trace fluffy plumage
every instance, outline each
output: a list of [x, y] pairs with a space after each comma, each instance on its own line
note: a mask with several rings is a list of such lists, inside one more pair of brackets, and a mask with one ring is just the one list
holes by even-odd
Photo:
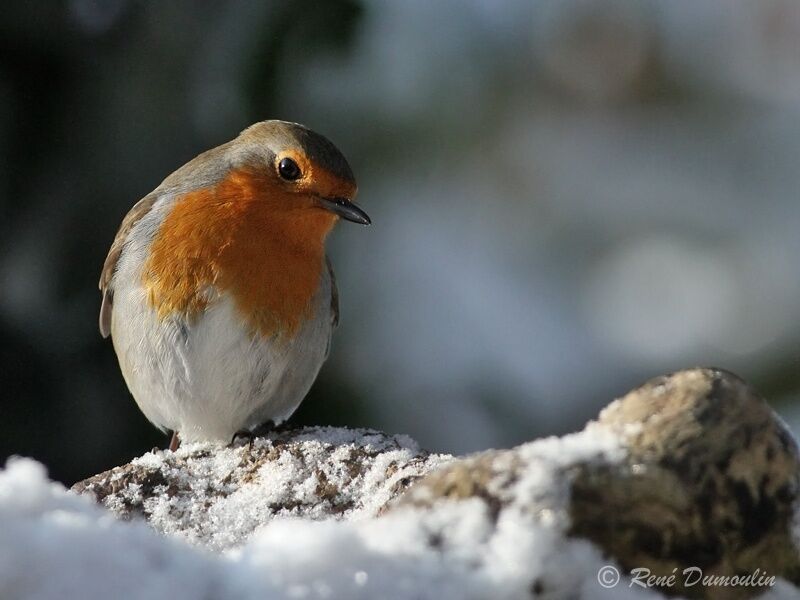
[[[168, 177], [158, 188], [135, 205], [124, 219], [104, 265], [100, 283], [103, 301], [100, 314], [100, 331], [105, 336], [111, 334], [126, 383], [145, 416], [160, 428], [178, 430], [183, 440], [229, 440], [234, 433], [269, 420], [279, 422], [289, 417], [305, 396], [326, 357], [339, 310], [333, 274], [324, 252], [324, 240], [340, 215], [346, 218], [355, 210], [361, 223], [367, 216], [350, 202], [356, 191], [354, 176], [342, 154], [325, 138], [297, 124], [269, 120], [246, 129], [237, 139], [198, 156]], [[288, 182], [278, 174], [277, 163], [288, 156], [297, 163], [303, 176]]]

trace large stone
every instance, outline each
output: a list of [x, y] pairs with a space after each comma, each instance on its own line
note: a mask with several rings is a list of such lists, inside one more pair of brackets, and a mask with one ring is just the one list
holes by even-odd
[[[677, 575], [671, 585], [661, 587], [662, 593], [722, 599], [750, 597], [765, 590], [757, 586], [692, 584], [701, 569], [705, 576], [775, 575], [800, 584], [800, 559], [794, 527], [799, 488], [800, 465], [795, 440], [765, 402], [737, 377], [722, 370], [694, 369], [654, 379], [608, 406], [584, 432], [605, 430], [619, 441], [621, 452], [609, 452], [542, 463], [541, 441], [505, 451], [492, 451], [452, 463], [418, 481], [391, 510], [403, 506], [431, 507], [445, 501], [481, 500], [495, 516], [507, 510], [525, 510], [534, 515], [564, 516], [565, 535], [591, 540], [626, 571], [659, 576]], [[535, 494], [518, 483], [545, 469], [551, 487]]]
[[[800, 558], [794, 535], [794, 517], [799, 488], [800, 465], [795, 440], [763, 399], [736, 376], [720, 370], [692, 370], [654, 379], [603, 410], [598, 421], [619, 434], [629, 454], [621, 464], [580, 469], [572, 484], [571, 534], [592, 539], [628, 569], [644, 567], [659, 575], [696, 566], [706, 574], [730, 576], [764, 571], [800, 583]], [[685, 595], [724, 598], [751, 596], [752, 588], [711, 586], [707, 592], [698, 586], [671, 588]]]

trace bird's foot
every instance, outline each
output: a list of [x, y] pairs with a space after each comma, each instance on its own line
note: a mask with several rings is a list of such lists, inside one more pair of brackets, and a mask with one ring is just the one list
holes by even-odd
[[254, 437], [254, 433], [249, 430], [238, 430], [232, 437], [229, 446], [235, 446], [238, 440], [244, 440], [248, 446], [248, 447], [252, 447]]
[[180, 444], [180, 439], [177, 431], [173, 431], [171, 439], [169, 446], [169, 451], [175, 452], [179, 448]]
[[233, 447], [238, 440], [245, 440], [249, 448], [252, 448], [255, 437], [263, 437], [275, 430], [275, 426], [274, 421], [270, 420], [255, 427], [251, 430], [239, 430], [233, 435], [229, 445]]

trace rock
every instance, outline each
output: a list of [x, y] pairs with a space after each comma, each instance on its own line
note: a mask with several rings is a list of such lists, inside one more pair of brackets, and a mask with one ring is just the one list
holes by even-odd
[[362, 518], [376, 515], [387, 502], [401, 494], [411, 483], [434, 468], [446, 464], [452, 457], [425, 453], [408, 436], [389, 436], [375, 431], [340, 428], [306, 428], [279, 431], [228, 447], [200, 444], [185, 445], [176, 452], [154, 450], [131, 462], [75, 484], [72, 489], [80, 494], [89, 495], [124, 519], [144, 518], [159, 531], [175, 535], [217, 551], [241, 544], [259, 527], [275, 517], [297, 517], [310, 519], [339, 518]]
[[[800, 472], [797, 446], [790, 433], [765, 402], [738, 377], [720, 370], [694, 370], [654, 379], [603, 410], [598, 420], [621, 436], [629, 454], [619, 468], [591, 468], [580, 471], [573, 482], [571, 534], [592, 539], [620, 561], [625, 568], [646, 567], [656, 574], [670, 574], [673, 568], [699, 567], [707, 574], [732, 575], [766, 571], [800, 584], [800, 559], [793, 530]], [[750, 596], [747, 588], [712, 588], [708, 597], [730, 598]], [[676, 586], [675, 593], [702, 596], [695, 587], [684, 589]]]
[[[797, 445], [781, 421], [758, 395], [736, 376], [718, 369], [693, 369], [654, 379], [608, 406], [581, 434], [540, 440], [507, 451], [492, 451], [457, 461], [422, 478], [386, 511], [441, 508], [443, 502], [481, 501], [497, 524], [508, 513], [528, 513], [532, 527], [551, 526], [568, 537], [589, 539], [624, 570], [647, 569], [654, 576], [678, 575], [673, 583], [660, 588], [664, 594], [704, 598], [746, 598], [764, 592], [764, 586], [691, 584], [700, 569], [704, 575], [734, 576], [761, 575], [782, 577], [796, 584], [800, 583], [800, 556], [794, 530], [800, 471]], [[539, 579], [530, 588], [542, 591], [561, 584]]]
[[[658, 588], [662, 594], [714, 599], [752, 598], [776, 582], [772, 598], [800, 598], [800, 556], [794, 531], [799, 528], [800, 464], [795, 440], [765, 402], [737, 377], [721, 370], [693, 369], [654, 379], [613, 403], [579, 433], [533, 441], [509, 450], [493, 450], [460, 459], [425, 453], [410, 438], [363, 430], [316, 428], [282, 431], [231, 447], [194, 444], [175, 452], [157, 451], [75, 485], [74, 491], [89, 495], [125, 519], [144, 519], [157, 530], [214, 550], [236, 548], [251, 560], [271, 565], [270, 581], [300, 594], [317, 584], [337, 597], [446, 597], [547, 598], [612, 598], [614, 567], [623, 573], [618, 592], [628, 598], [654, 598], [653, 590], [638, 589], [646, 574], [664, 578]], [[751, 577], [744, 581], [694, 582], [699, 572], [708, 577]], [[308, 521], [330, 521], [316, 530]]]

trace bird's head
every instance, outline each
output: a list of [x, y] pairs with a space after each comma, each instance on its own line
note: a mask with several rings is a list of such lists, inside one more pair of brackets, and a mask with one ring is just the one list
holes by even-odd
[[331, 141], [299, 124], [275, 120], [258, 122], [243, 131], [232, 146], [232, 160], [242, 166], [253, 169], [268, 180], [270, 189], [278, 191], [279, 210], [315, 211], [321, 215], [330, 215], [363, 225], [369, 225], [371, 221], [367, 214], [353, 203], [357, 189], [354, 175], [346, 159]]

